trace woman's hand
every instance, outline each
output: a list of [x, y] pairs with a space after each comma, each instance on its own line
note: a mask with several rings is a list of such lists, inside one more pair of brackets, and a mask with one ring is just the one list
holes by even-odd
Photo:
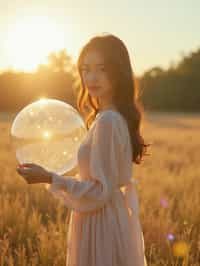
[[51, 173], [47, 171], [47, 170], [40, 166], [36, 164], [30, 163], [26, 163], [20, 165], [16, 168], [17, 172], [25, 179], [28, 184], [43, 183], [51, 183]]

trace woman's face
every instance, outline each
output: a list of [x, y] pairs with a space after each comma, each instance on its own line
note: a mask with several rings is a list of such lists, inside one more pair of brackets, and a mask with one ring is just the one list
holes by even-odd
[[105, 98], [110, 98], [112, 94], [112, 86], [110, 81], [108, 78], [105, 67], [104, 62], [102, 57], [98, 52], [94, 51], [89, 51], [85, 56], [83, 60], [83, 64], [81, 66], [81, 72], [83, 79], [84, 84], [89, 93], [92, 97]]

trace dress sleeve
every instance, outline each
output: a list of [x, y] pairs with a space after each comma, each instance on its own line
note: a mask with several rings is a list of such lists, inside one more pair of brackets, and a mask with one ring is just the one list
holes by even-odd
[[104, 206], [111, 197], [113, 192], [114, 186], [113, 180], [116, 180], [119, 174], [119, 164], [118, 160], [121, 149], [121, 137], [117, 118], [110, 112], [106, 112], [101, 116], [97, 120], [90, 138], [91, 138], [90, 143], [91, 145], [89, 159], [89, 166], [90, 178], [83, 180], [79, 180], [72, 176], [64, 177], [53, 172], [52, 175], [52, 182], [47, 189], [52, 192], [54, 196], [62, 200], [65, 206], [76, 211], [85, 212], [95, 210]]

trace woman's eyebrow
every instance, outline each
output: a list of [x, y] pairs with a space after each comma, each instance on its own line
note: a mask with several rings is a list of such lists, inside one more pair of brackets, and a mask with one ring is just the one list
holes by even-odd
[[[104, 63], [99, 63], [97, 64], [94, 65], [103, 65], [104, 67]], [[82, 66], [88, 66], [90, 64], [82, 64]]]

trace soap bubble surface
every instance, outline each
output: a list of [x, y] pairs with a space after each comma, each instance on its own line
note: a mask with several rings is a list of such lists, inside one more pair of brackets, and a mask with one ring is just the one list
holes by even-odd
[[87, 132], [84, 122], [78, 111], [69, 104], [59, 100], [53, 99], [41, 99], [26, 106], [19, 112], [12, 123], [10, 135], [11, 136], [12, 146], [15, 150], [16, 158], [20, 164], [27, 163], [33, 163], [38, 164], [48, 170], [58, 174], [62, 174], [74, 168], [77, 164], [77, 154], [79, 146], [85, 137]]

